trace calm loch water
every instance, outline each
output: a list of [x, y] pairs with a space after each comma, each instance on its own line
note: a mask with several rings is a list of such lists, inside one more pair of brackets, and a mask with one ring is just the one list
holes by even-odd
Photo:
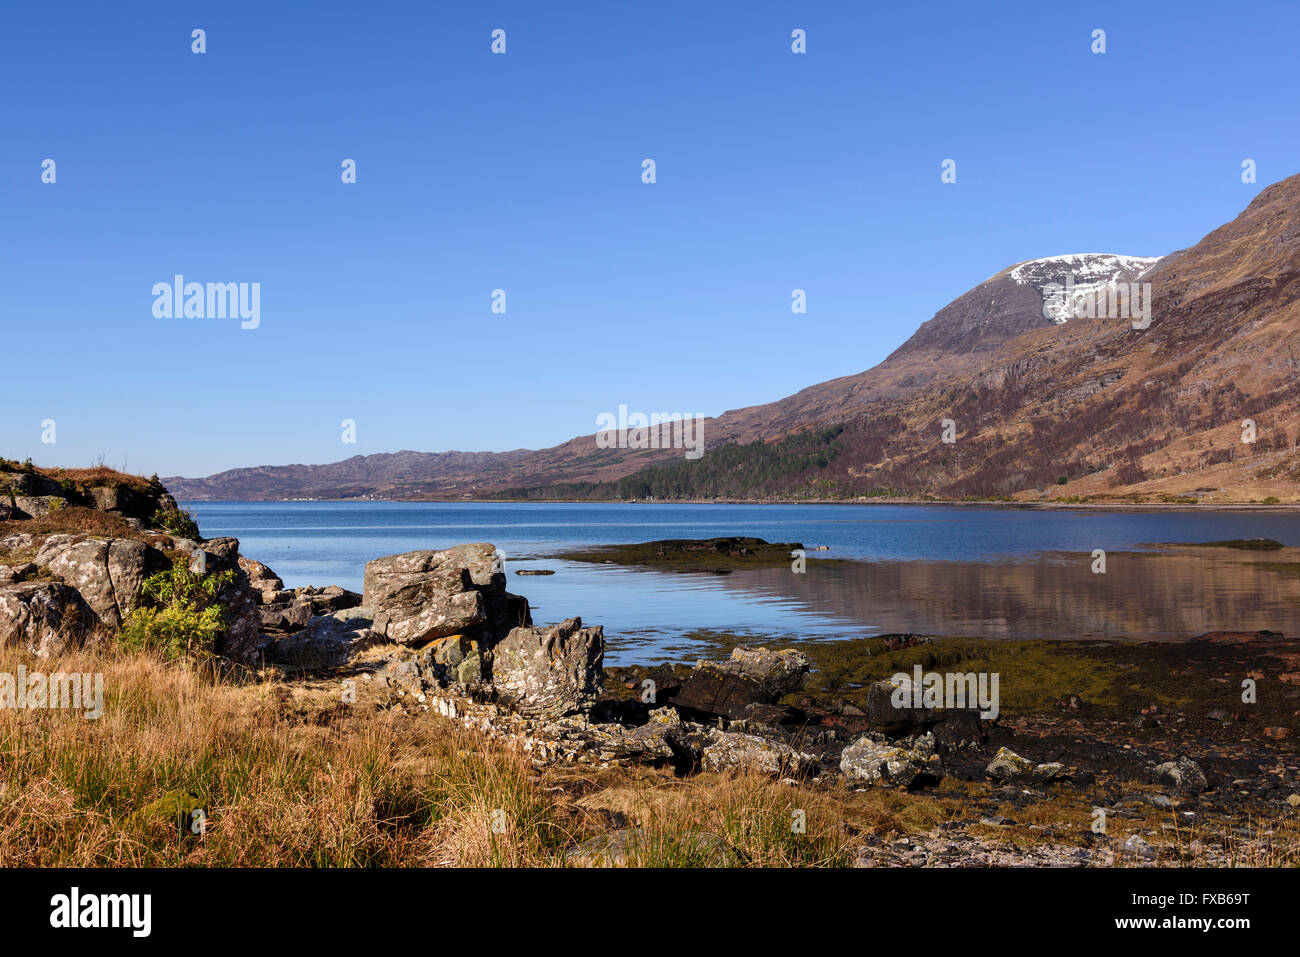
[[[490, 541], [506, 554], [510, 590], [528, 596], [539, 624], [575, 615], [605, 627], [610, 664], [712, 655], [709, 633], [743, 634], [778, 641], [853, 638], [899, 631], [998, 638], [1132, 637], [1179, 641], [1212, 629], [1273, 629], [1291, 633], [1300, 607], [1300, 514], [1272, 512], [1111, 512], [902, 505], [853, 506], [300, 502], [278, 503], [190, 502], [205, 535], [239, 537], [242, 553], [271, 565], [289, 586], [337, 584], [360, 591], [365, 562], [382, 555], [473, 541]], [[853, 564], [809, 568], [802, 576], [787, 569], [740, 570], [728, 575], [671, 573], [564, 561], [550, 556], [581, 545], [737, 535], [831, 547], [808, 555], [857, 559]], [[1273, 538], [1289, 547], [1279, 551], [1168, 547], [1159, 543], [1206, 542], [1257, 537]], [[1092, 573], [1094, 548], [1107, 551], [1107, 573]], [[520, 568], [553, 569], [552, 576], [516, 576]]]

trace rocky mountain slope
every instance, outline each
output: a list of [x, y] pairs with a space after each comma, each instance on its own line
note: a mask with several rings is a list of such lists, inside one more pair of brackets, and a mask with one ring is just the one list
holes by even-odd
[[[1294, 500], [1299, 467], [1290, 449], [1300, 425], [1294, 334], [1300, 263], [1300, 176], [1263, 189], [1243, 213], [1190, 248], [1158, 259], [1110, 254], [1075, 254], [1028, 261], [1007, 268], [943, 308], [882, 363], [863, 373], [825, 382], [775, 402], [726, 412], [704, 425], [709, 451], [699, 463], [683, 463], [680, 451], [599, 449], [590, 434], [541, 451], [431, 457], [430, 468], [413, 458], [400, 479], [353, 458], [347, 484], [332, 477], [340, 463], [290, 474], [271, 469], [240, 470], [203, 480], [167, 479], [180, 498], [286, 498], [317, 494], [332, 497], [482, 497], [495, 493], [577, 497], [742, 497], [845, 498], [880, 495], [1217, 501]], [[1117, 287], [1137, 297], [1109, 315]], [[1150, 322], [1133, 327], [1142, 301], [1150, 308]], [[1101, 315], [1086, 306], [1103, 291]]]

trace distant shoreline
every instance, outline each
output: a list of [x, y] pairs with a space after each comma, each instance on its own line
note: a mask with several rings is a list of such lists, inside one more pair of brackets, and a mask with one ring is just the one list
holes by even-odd
[[210, 504], [229, 503], [247, 504], [334, 503], [430, 505], [475, 504], [522, 505], [642, 505], [659, 506], [700, 505], [813, 506], [878, 506], [901, 505], [973, 508], [1039, 510], [1149, 511], [1262, 511], [1293, 512], [1300, 511], [1300, 503], [1195, 503], [1136, 503], [1102, 502], [1079, 503], [1016, 501], [941, 501], [897, 498], [862, 500], [825, 500], [791, 501], [775, 499], [753, 500], [724, 499], [636, 501], [569, 499], [372, 499], [349, 498], [237, 499], [186, 499], [179, 500], [186, 504], [206, 503]]

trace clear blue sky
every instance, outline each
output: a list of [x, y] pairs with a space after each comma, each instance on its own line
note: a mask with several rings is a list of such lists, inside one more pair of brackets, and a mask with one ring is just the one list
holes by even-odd
[[[1159, 255], [1191, 244], [1238, 213], [1263, 186], [1300, 171], [1296, 3], [999, 3], [995, 4], [480, 2], [6, 4], [0, 17], [0, 319], [0, 455], [71, 467], [103, 456], [136, 472], [197, 475], [242, 465], [324, 462], [375, 451], [540, 448], [595, 429], [595, 415], [626, 403], [632, 410], [719, 413], [872, 367], [948, 301], [1013, 262], [1070, 251]], [[151, 287], [180, 272], [189, 280], [261, 282], [261, 328], [242, 331], [234, 320], [155, 319]], [[807, 289], [808, 315], [790, 314], [793, 288]], [[1259, 184], [1241, 183], [1242, 159], [1257, 160]], [[506, 289], [508, 314], [490, 313], [492, 289]], [[507, 30], [507, 54], [490, 53], [492, 29]], [[939, 182], [943, 159], [957, 160], [957, 184]], [[807, 54], [790, 52], [792, 29], [807, 30]], [[344, 158], [358, 162], [358, 183], [339, 182]], [[357, 444], [341, 443], [341, 419], [357, 421]], [[1090, 53], [1092, 29], [1106, 29], [1107, 53]], [[55, 419], [57, 443], [41, 444], [41, 420]], [[656, 160], [658, 183], [641, 183], [641, 161]], [[191, 53], [192, 29], [206, 29], [207, 53]], [[57, 183], [41, 183], [43, 159], [57, 161]]]

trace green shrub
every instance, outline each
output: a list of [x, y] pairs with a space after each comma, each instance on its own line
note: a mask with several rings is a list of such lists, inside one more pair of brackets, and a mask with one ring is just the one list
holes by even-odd
[[133, 610], [122, 627], [121, 642], [131, 651], [158, 650], [168, 659], [207, 652], [226, 628], [225, 609], [217, 599], [220, 590], [236, 580], [233, 570], [199, 576], [190, 570], [187, 557], [177, 556], [171, 569], [150, 576], [143, 585], [144, 604]]
[[201, 536], [197, 522], [191, 512], [177, 508], [165, 509], [160, 508], [155, 513], [152, 519], [154, 526], [160, 528], [177, 537], [199, 540]]

